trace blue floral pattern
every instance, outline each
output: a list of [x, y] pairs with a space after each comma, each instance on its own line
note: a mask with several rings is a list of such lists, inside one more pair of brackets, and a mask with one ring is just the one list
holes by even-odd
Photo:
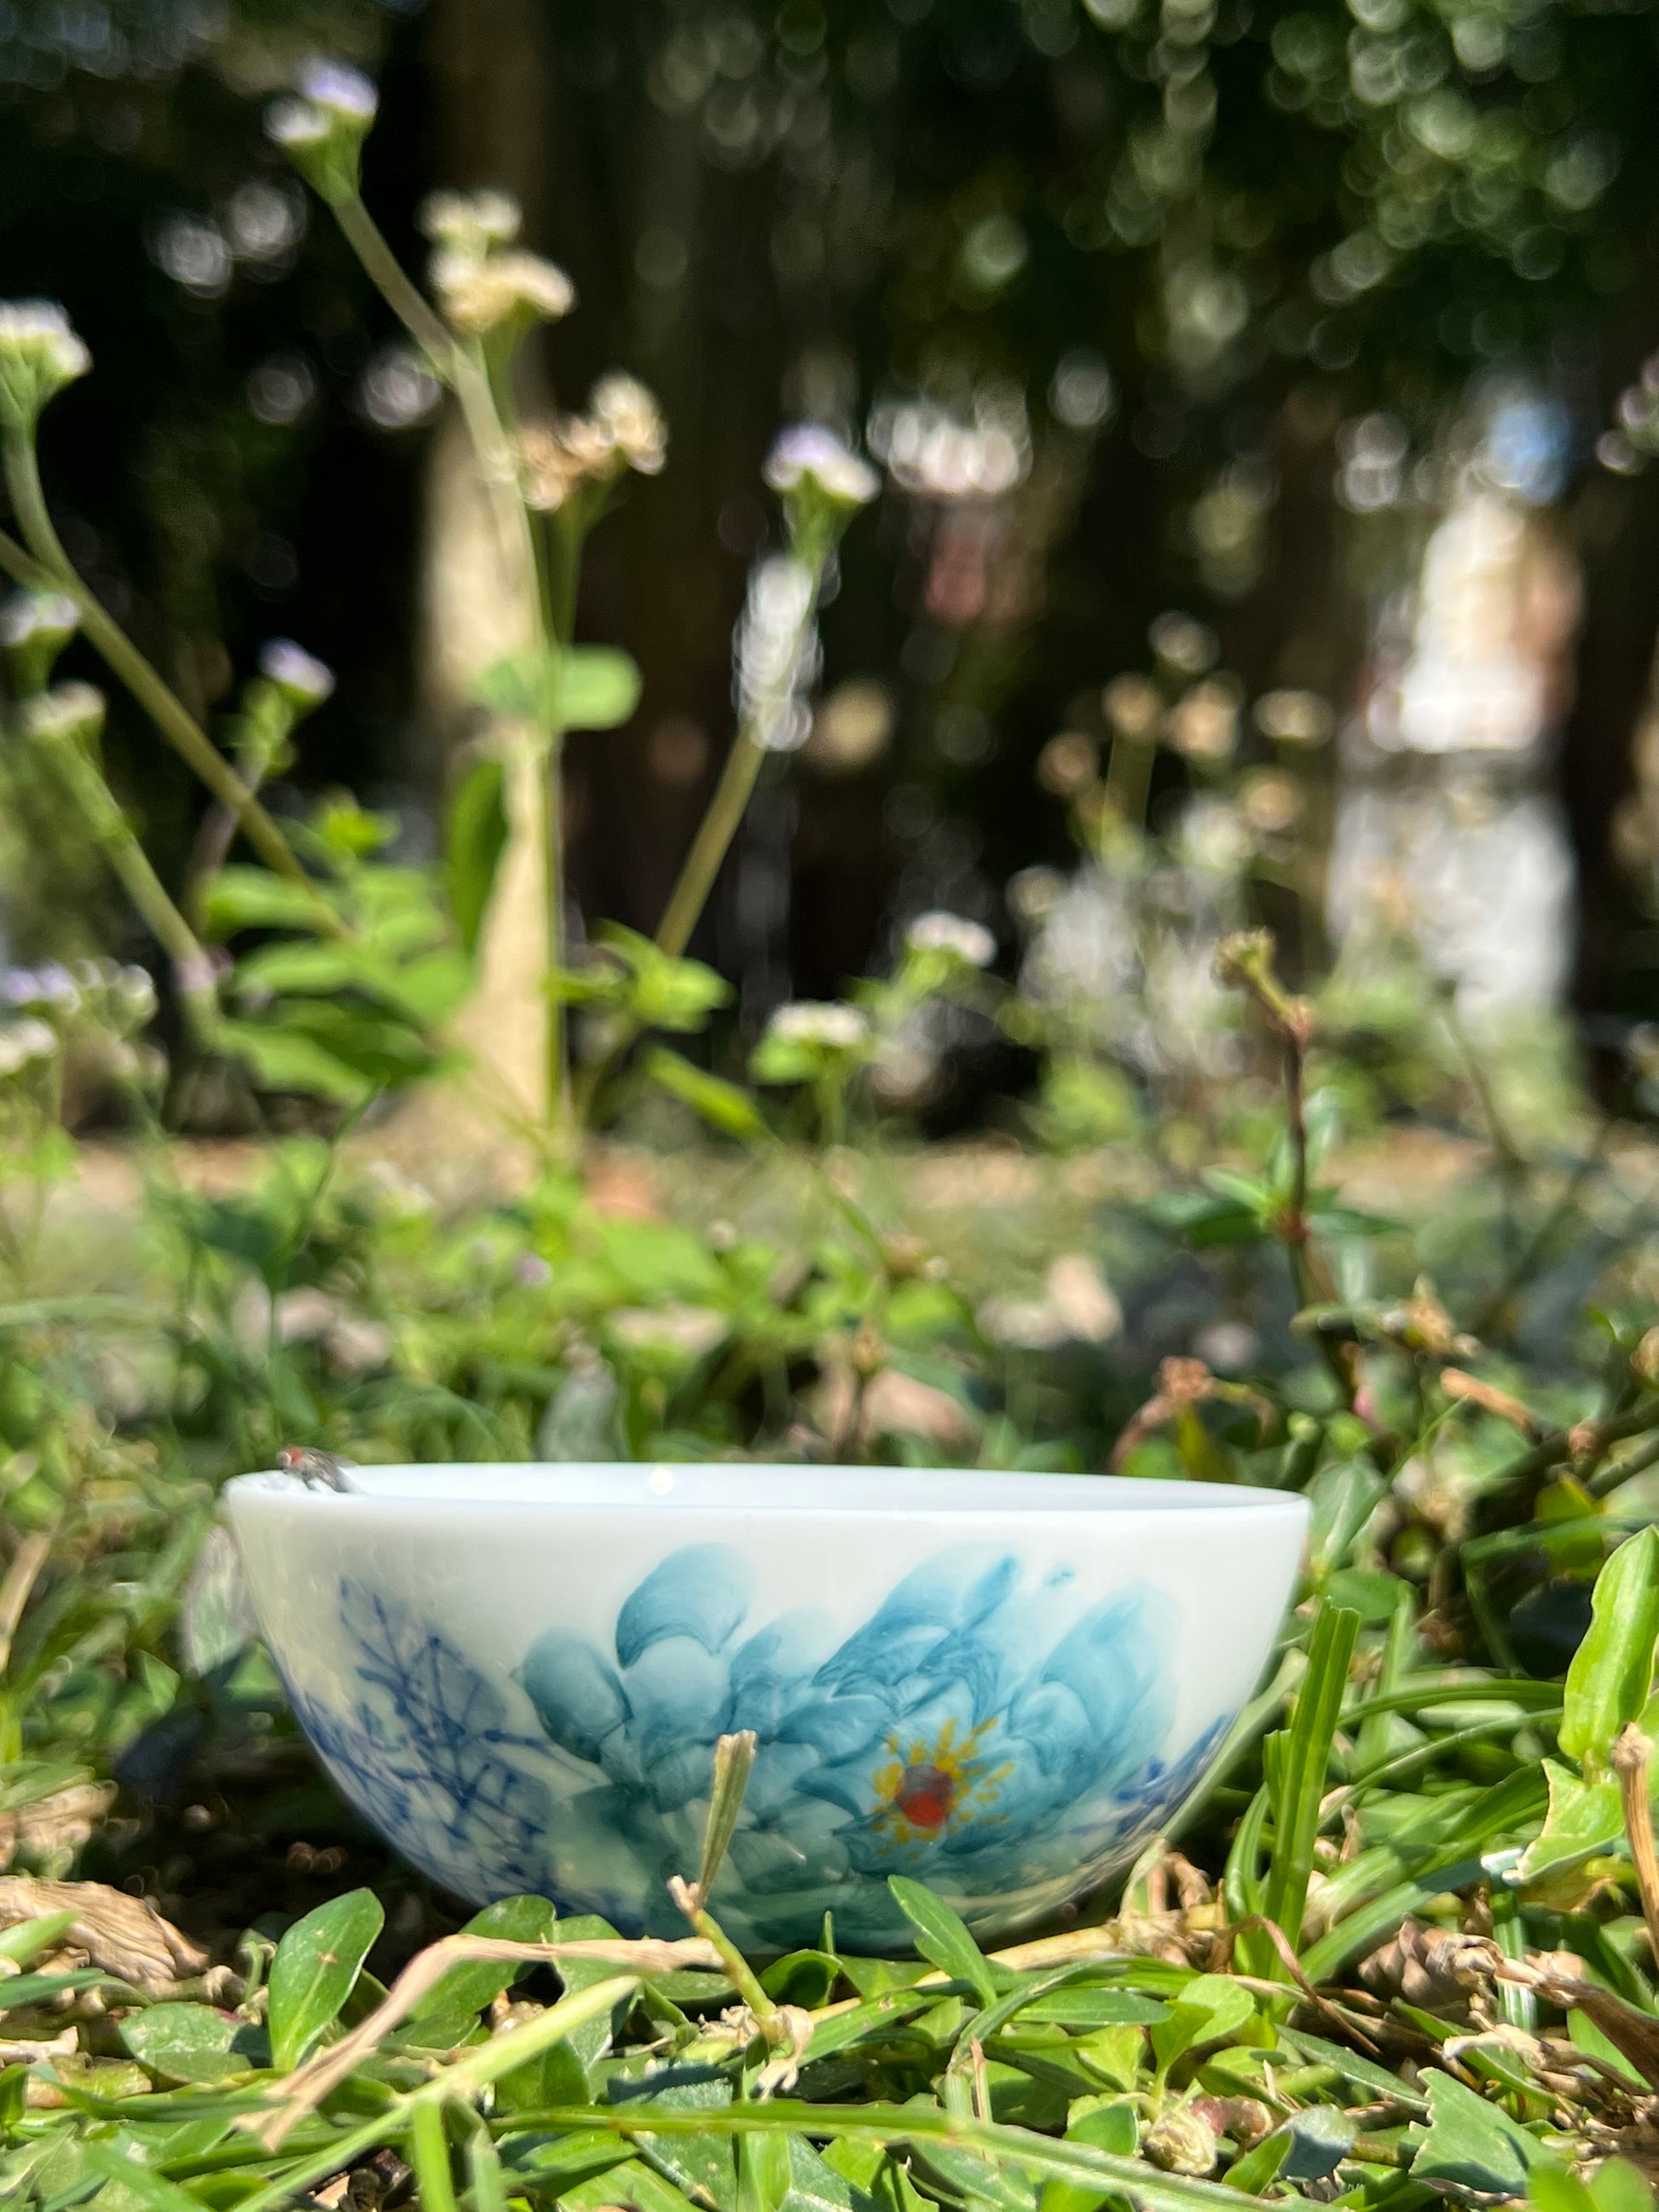
[[[534, 1641], [511, 1679], [487, 1676], [405, 1606], [345, 1581], [341, 1594], [355, 1682], [347, 1707], [296, 1694], [295, 1711], [325, 1762], [365, 1814], [415, 1864], [458, 1893], [476, 1898], [534, 1889], [632, 1930], [678, 1931], [665, 1880], [696, 1866], [716, 1737], [752, 1729], [760, 1746], [716, 1904], [738, 1940], [768, 1948], [816, 1940], [825, 1911], [850, 1948], [880, 1948], [908, 1940], [886, 1881], [898, 1872], [927, 1881], [984, 1930], [1054, 1908], [1131, 1853], [1193, 1787], [1231, 1720], [1221, 1715], [1171, 1760], [1173, 1607], [1141, 1583], [1087, 1606], [1065, 1566], [1034, 1578], [995, 1547], [952, 1547], [904, 1576], [862, 1626], [839, 1640], [828, 1620], [801, 1611], [756, 1619], [755, 1571], [734, 1547], [710, 1543], [676, 1550], [625, 1598], [606, 1645], [558, 1628]], [[523, 1698], [522, 1727], [513, 1726], [508, 1701]]]
[[289, 1702], [319, 1757], [368, 1820], [422, 1872], [461, 1896], [485, 1888], [494, 1896], [540, 1890], [545, 1880], [545, 1838], [553, 1811], [546, 1783], [509, 1754], [537, 1752], [535, 1740], [508, 1730], [503, 1696], [439, 1633], [414, 1621], [404, 1608], [344, 1578], [339, 1585], [343, 1621], [354, 1650], [356, 1696], [345, 1711], [331, 1708], [285, 1680]]

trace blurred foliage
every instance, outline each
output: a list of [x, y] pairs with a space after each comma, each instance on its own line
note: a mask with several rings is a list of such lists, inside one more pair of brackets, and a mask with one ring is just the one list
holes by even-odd
[[[643, 708], [629, 735], [573, 749], [575, 867], [586, 904], [652, 923], [692, 782], [726, 722], [726, 635], [763, 520], [750, 485], [779, 407], [858, 422], [919, 394], [950, 421], [1012, 423], [1025, 473], [966, 552], [945, 486], [915, 481], [884, 537], [850, 550], [825, 635], [830, 681], [893, 669], [894, 750], [841, 793], [818, 777], [796, 841], [799, 910], [782, 950], [806, 992], [823, 992], [867, 957], [886, 880], [914, 908], [1001, 878], [1036, 842], [1026, 764], [1084, 687], [1137, 660], [1147, 621], [1170, 601], [1210, 601], [1233, 661], [1254, 686], [1310, 685], [1340, 701], [1358, 651], [1330, 488], [1380, 412], [1397, 518], [1412, 527], [1413, 470], [1473, 375], [1525, 369], [1565, 403], [1577, 442], [1570, 513], [1638, 670], [1654, 624], [1635, 444], [1591, 464], [1614, 398], [1652, 341], [1651, 22], [1641, 7], [1085, 5], [1083, 0], [849, 0], [849, 4], [516, 6], [501, 21], [509, 65], [469, 53], [464, 8], [239, 7], [221, 19], [138, 3], [67, 15], [22, 0], [0, 41], [9, 112], [0, 187], [13, 289], [62, 290], [118, 392], [95, 423], [78, 407], [48, 453], [82, 563], [204, 710], [274, 611], [343, 672], [342, 701], [301, 755], [298, 775], [436, 784], [438, 756], [409, 684], [419, 394], [362, 283], [258, 142], [257, 101], [310, 46], [386, 58], [389, 125], [377, 136], [369, 184], [376, 204], [411, 205], [438, 145], [527, 199], [534, 235], [574, 270], [586, 313], [550, 342], [549, 368], [571, 390], [618, 357], [656, 384], [675, 424], [676, 471], [637, 492], [586, 580], [583, 623], [625, 641], [646, 673]], [[1595, 692], [1573, 757], [1584, 859], [1596, 863], [1635, 697]], [[143, 751], [130, 771], [158, 831], [181, 843], [188, 804]], [[854, 842], [877, 853], [873, 884], [848, 857]], [[488, 102], [523, 94], [493, 133]], [[750, 957], [727, 929], [722, 965]]]

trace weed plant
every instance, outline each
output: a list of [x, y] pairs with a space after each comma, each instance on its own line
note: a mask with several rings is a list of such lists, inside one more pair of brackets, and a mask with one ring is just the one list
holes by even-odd
[[[883, 979], [774, 1017], [740, 1081], [697, 1054], [726, 993], [685, 948], [754, 785], [803, 730], [821, 590], [874, 473], [821, 430], [786, 434], [769, 465], [787, 544], [750, 595], [729, 765], [657, 933], [564, 942], [557, 799], [563, 734], [626, 719], [636, 682], [623, 656], [571, 640], [575, 562], [626, 472], [662, 465], [663, 428], [638, 386], [608, 379], [584, 417], [520, 423], [508, 370], [526, 330], [570, 306], [562, 275], [513, 245], [514, 211], [487, 195], [434, 207], [435, 308], [390, 257], [357, 189], [373, 89], [320, 65], [272, 127], [360, 253], [471, 434], [524, 636], [480, 686], [491, 738], [455, 795], [442, 867], [393, 865], [386, 825], [343, 799], [283, 821], [259, 797], [331, 680], [297, 646], [271, 648], [221, 747], [114, 625], [63, 554], [35, 460], [40, 410], [90, 364], [60, 313], [37, 301], [0, 310], [0, 420], [10, 494], [8, 743], [82, 823], [162, 953], [179, 1036], [163, 1059], [148, 975], [99, 963], [9, 970], [0, 1036], [0, 1467], [7, 1544], [0, 1601], [0, 2194], [31, 2212], [633, 2207], [633, 2212], [1196, 2212], [1286, 2198], [1392, 2209], [1529, 2199], [1543, 2212], [1638, 2212], [1659, 2163], [1659, 1883], [1649, 1785], [1659, 1620], [1659, 1364], [1652, 1158], [1637, 1137], [1567, 1095], [1547, 1036], [1496, 1053], [1402, 956], [1317, 972], [1313, 708], [1286, 694], [1257, 704], [1269, 762], [1237, 766], [1239, 698], [1183, 632], [1043, 760], [1084, 854], [1072, 884], [1028, 879], [1018, 898], [1035, 939], [1017, 983], [977, 920], [921, 916]], [[311, 1763], [253, 1633], [215, 1492], [289, 1444], [376, 1461], [738, 1456], [1164, 1474], [1302, 1491], [1314, 1512], [1302, 1584], [1268, 1676], [1195, 1797], [1106, 1899], [988, 1955], [940, 1898], [896, 1881], [916, 1955], [873, 1961], [836, 1947], [745, 1960], [720, 1926], [720, 1867], [753, 1745], [721, 1742], [703, 1863], [675, 1884], [684, 1939], [639, 1942], [534, 1897], [501, 1899], [465, 1925], [353, 1822]], [[535, 861], [546, 928], [547, 1079], [532, 1176], [507, 1196], [438, 1197], [376, 1149], [386, 1099], [462, 1076], [452, 1021], [471, 992], [501, 855], [516, 833]], [[878, 1120], [965, 1023], [1014, 1042], [1037, 1070], [1020, 1141], [1060, 1179], [1036, 1281], [1012, 1284], [906, 1204], [915, 1162]], [[195, 874], [175, 896], [102, 775], [100, 695], [52, 677], [77, 628], [212, 794]], [[669, 1114], [766, 1196], [770, 1227], [607, 1210], [589, 1185], [594, 1128]], [[76, 1086], [120, 1103], [144, 1187], [115, 1251], [75, 1252]], [[175, 1131], [216, 1082], [271, 1109], [306, 1102], [253, 1172], [205, 1185]], [[1435, 1202], [1359, 1206], [1343, 1188], [1344, 1144], [1432, 1129], [1461, 1171]], [[1067, 902], [1109, 912], [1118, 965], [1103, 985], [1066, 959]], [[1146, 803], [1159, 744], [1192, 769], [1193, 802], [1153, 834]], [[1297, 933], [1309, 997], [1286, 988], [1263, 914]]]

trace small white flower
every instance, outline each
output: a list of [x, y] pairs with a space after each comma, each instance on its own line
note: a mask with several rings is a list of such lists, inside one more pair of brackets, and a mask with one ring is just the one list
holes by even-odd
[[156, 1010], [157, 1000], [154, 981], [146, 969], [134, 963], [119, 967], [112, 981], [112, 994], [125, 1021], [136, 1029], [151, 1020]]
[[80, 617], [75, 602], [60, 594], [21, 590], [10, 595], [0, 607], [0, 646], [11, 648], [50, 637], [55, 643], [66, 641], [77, 629]]
[[987, 968], [996, 956], [996, 940], [989, 930], [976, 921], [946, 911], [938, 910], [922, 914], [909, 925], [904, 939], [908, 949], [918, 953], [941, 952], [955, 956], [975, 968]]
[[820, 424], [793, 425], [780, 434], [768, 455], [763, 471], [765, 483], [775, 491], [787, 495], [809, 482], [836, 506], [851, 509], [866, 505], [876, 497], [880, 487], [879, 476], [832, 430]]
[[377, 115], [378, 94], [373, 82], [359, 70], [326, 58], [313, 58], [301, 67], [299, 88], [304, 99], [331, 117], [366, 131]]
[[775, 1008], [769, 1021], [769, 1034], [793, 1042], [845, 1050], [855, 1049], [869, 1034], [869, 1022], [861, 1009], [844, 1002], [796, 1001]]
[[1029, 474], [1032, 458], [1030, 431], [1022, 398], [996, 386], [976, 393], [969, 416], [966, 419], [928, 398], [884, 400], [872, 411], [868, 430], [870, 449], [878, 453], [901, 489], [921, 498], [943, 503], [994, 501], [1006, 497]]
[[274, 101], [265, 112], [265, 135], [288, 154], [307, 179], [323, 198], [338, 204], [356, 191], [362, 146], [377, 112], [378, 97], [372, 82], [359, 71], [332, 61], [313, 59], [300, 72], [300, 96]]
[[423, 234], [440, 245], [471, 251], [480, 257], [492, 246], [508, 245], [518, 236], [522, 221], [519, 202], [509, 194], [492, 189], [471, 192], [441, 190], [430, 194], [422, 204], [416, 220]]
[[46, 299], [0, 302], [0, 422], [12, 428], [31, 431], [42, 409], [58, 392], [91, 369], [91, 352], [74, 331], [62, 306]]
[[630, 468], [641, 474], [655, 475], [660, 471], [666, 459], [667, 428], [654, 395], [641, 382], [623, 372], [611, 372], [598, 380], [589, 398], [591, 416], [608, 433], [615, 449]]
[[48, 1005], [64, 1015], [72, 1015], [80, 1009], [81, 994], [70, 970], [60, 962], [48, 960], [35, 973], [36, 991], [34, 1002]]
[[290, 704], [301, 712], [307, 712], [324, 703], [333, 693], [336, 680], [329, 667], [289, 639], [279, 638], [269, 641], [260, 651], [258, 664], [263, 675], [283, 694]]
[[575, 289], [566, 272], [539, 255], [519, 250], [494, 253], [484, 258], [452, 246], [441, 246], [433, 258], [430, 277], [448, 319], [459, 331], [483, 337], [507, 326], [561, 319], [575, 305]]
[[78, 681], [55, 686], [52, 690], [23, 702], [19, 717], [27, 736], [40, 741], [85, 743], [96, 738], [102, 730], [106, 712], [105, 696], [94, 686]]
[[0, 1079], [13, 1077], [29, 1066], [53, 1057], [59, 1048], [59, 1039], [48, 1023], [30, 1017], [0, 1024]]

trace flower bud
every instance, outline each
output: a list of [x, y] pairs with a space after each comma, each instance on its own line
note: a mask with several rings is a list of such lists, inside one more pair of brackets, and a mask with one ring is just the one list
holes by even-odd
[[15, 695], [26, 697], [41, 690], [49, 680], [57, 659], [78, 627], [80, 617], [75, 602], [60, 594], [20, 589], [0, 605], [0, 652], [3, 652]]
[[806, 423], [787, 428], [775, 440], [763, 469], [764, 482], [781, 497], [792, 538], [807, 559], [822, 559], [855, 513], [875, 498], [881, 484], [877, 471], [855, 454], [836, 433], [823, 425]]
[[986, 969], [996, 957], [996, 939], [981, 922], [943, 910], [926, 912], [911, 922], [905, 934], [906, 949], [918, 955], [939, 955], [976, 969]]
[[31, 434], [43, 407], [64, 386], [88, 373], [92, 364], [90, 351], [73, 330], [64, 308], [53, 301], [33, 299], [0, 303], [0, 428]]
[[355, 198], [359, 188], [362, 147], [374, 120], [379, 100], [372, 81], [356, 70], [326, 59], [313, 58], [301, 70], [298, 95], [274, 102], [266, 112], [266, 136], [287, 154], [302, 176], [324, 199], [334, 204]]
[[24, 702], [19, 716], [25, 736], [35, 741], [85, 745], [94, 744], [101, 734], [106, 715], [105, 696], [88, 683], [74, 682], [61, 684]]
[[1142, 2154], [1150, 2164], [1164, 2172], [1193, 2177], [1208, 2175], [1217, 2163], [1219, 2150], [1217, 2133], [1202, 2115], [1189, 2106], [1164, 2112], [1148, 2130], [1141, 2143]]
[[296, 718], [310, 713], [325, 702], [336, 689], [332, 671], [291, 640], [278, 638], [269, 641], [261, 650], [258, 663], [262, 675], [275, 687]]
[[489, 189], [469, 193], [442, 189], [428, 196], [418, 211], [417, 224], [423, 234], [438, 245], [483, 259], [492, 248], [513, 243], [520, 231], [521, 214], [518, 202], [510, 194]]

